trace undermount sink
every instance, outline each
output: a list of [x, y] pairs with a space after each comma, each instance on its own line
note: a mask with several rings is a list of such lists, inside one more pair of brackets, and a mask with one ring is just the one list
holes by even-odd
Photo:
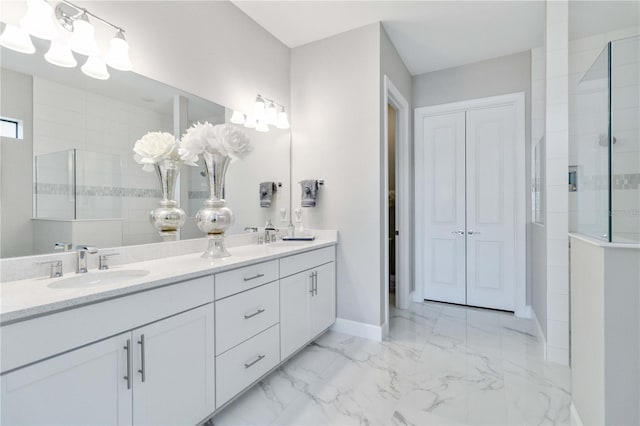
[[148, 270], [108, 270], [102, 271], [90, 272], [83, 274], [74, 275], [74, 276], [57, 280], [47, 286], [51, 288], [72, 288], [91, 287], [107, 285], [138, 278], [145, 276], [150, 273]]

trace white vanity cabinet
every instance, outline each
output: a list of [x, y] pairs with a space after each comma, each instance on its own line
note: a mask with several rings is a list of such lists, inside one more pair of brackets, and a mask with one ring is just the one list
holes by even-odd
[[124, 379], [127, 373], [127, 356], [124, 348], [131, 333], [126, 333], [75, 350], [9, 373], [0, 377], [2, 391], [1, 424], [6, 425], [132, 425], [132, 395]]
[[280, 270], [282, 278], [280, 280], [280, 323], [281, 357], [284, 360], [334, 323], [336, 317], [335, 272], [335, 247], [326, 248], [289, 257], [280, 260]]
[[[1, 425], [39, 424], [89, 425], [196, 424], [215, 410], [215, 376], [213, 278], [209, 276], [169, 286], [4, 326], [2, 352], [8, 359], [4, 361], [1, 382]], [[20, 359], [29, 363], [18, 365]]]

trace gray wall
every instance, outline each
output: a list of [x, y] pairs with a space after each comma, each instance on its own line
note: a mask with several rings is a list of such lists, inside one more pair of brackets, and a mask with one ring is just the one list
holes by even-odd
[[380, 326], [380, 315], [382, 278], [379, 266], [383, 246], [378, 232], [381, 228], [381, 130], [380, 81], [380, 25], [376, 23], [292, 49], [291, 56], [291, 79], [293, 156], [293, 207], [300, 206], [300, 187], [295, 183], [307, 178], [324, 179], [325, 185], [320, 188], [316, 208], [304, 208], [305, 226], [312, 228], [339, 229], [340, 239], [337, 249], [337, 313], [339, 318]]
[[0, 115], [23, 120], [24, 139], [0, 138], [0, 193], [2, 199], [11, 199], [13, 203], [0, 203], [0, 230], [2, 234], [0, 252], [0, 257], [9, 257], [30, 255], [32, 251], [32, 237], [33, 233], [31, 219], [33, 212], [33, 193], [31, 184], [33, 179], [33, 150], [32, 146], [33, 132], [33, 114], [32, 95], [33, 85], [31, 76], [3, 69], [0, 73]]
[[530, 225], [532, 245], [531, 260], [531, 289], [532, 297], [531, 304], [539, 323], [545, 338], [547, 333], [547, 293], [546, 244], [546, 230], [544, 225], [535, 223]]
[[[525, 156], [525, 187], [521, 189], [529, 195], [531, 186], [531, 78], [531, 51], [518, 53], [461, 66], [418, 75], [413, 77], [413, 88], [412, 95], [414, 108], [437, 105], [466, 100], [519, 92], [525, 92], [525, 133], [526, 137]], [[527, 304], [531, 303], [531, 264], [527, 260]], [[531, 197], [526, 195], [526, 221], [528, 225], [531, 221]], [[531, 246], [528, 242], [532, 239], [530, 226], [527, 226], [527, 259], [531, 258]]]

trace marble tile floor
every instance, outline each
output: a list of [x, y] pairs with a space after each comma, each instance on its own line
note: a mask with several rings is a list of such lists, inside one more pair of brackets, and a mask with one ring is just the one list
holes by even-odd
[[542, 361], [542, 347], [533, 321], [517, 318], [510, 314], [443, 304], [414, 303], [408, 311], [391, 308], [389, 336], [381, 343], [329, 331], [226, 408], [212, 420], [215, 425], [435, 425], [461, 424], [514, 425], [569, 424], [569, 408], [571, 400], [570, 371], [568, 367]]

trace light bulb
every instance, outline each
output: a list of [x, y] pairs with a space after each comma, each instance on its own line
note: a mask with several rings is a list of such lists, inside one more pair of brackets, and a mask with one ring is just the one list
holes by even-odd
[[280, 112], [279, 111], [276, 127], [280, 129], [289, 129], [290, 125], [288, 121], [287, 112], [286, 114], [285, 110], [283, 106]]
[[106, 80], [110, 77], [104, 61], [101, 57], [97, 56], [90, 56], [87, 60], [85, 64], [81, 68], [82, 72], [90, 77], [102, 80]]
[[277, 110], [273, 102], [274, 101], [271, 101], [268, 106], [266, 110], [266, 119], [269, 124], [274, 125], [276, 124], [278, 115]]
[[265, 104], [263, 99], [259, 94], [256, 98], [256, 101], [254, 107], [254, 116], [259, 120], [263, 118], [265, 113]]
[[7, 24], [0, 38], [0, 45], [7, 48], [21, 53], [32, 54], [35, 52], [35, 48], [28, 33], [23, 29], [11, 24]]
[[73, 31], [70, 43], [71, 50], [80, 54], [88, 56], [95, 56], [100, 53], [97, 44], [95, 37], [95, 29], [88, 19], [86, 12], [73, 21]]
[[248, 114], [244, 123], [244, 127], [249, 128], [256, 128], [257, 124], [255, 117]]
[[266, 120], [264, 118], [259, 120], [257, 125], [256, 130], [260, 132], [268, 132], [269, 130]]
[[235, 110], [234, 110], [232, 115], [230, 119], [230, 122], [236, 124], [244, 124], [245, 122], [244, 114], [239, 111]]
[[111, 67], [123, 71], [130, 71], [133, 67], [129, 55], [129, 46], [124, 36], [124, 32], [120, 29], [111, 41], [109, 50], [106, 57], [106, 63]]
[[72, 68], [77, 66], [77, 62], [70, 49], [68, 45], [62, 41], [53, 39], [51, 42], [50, 48], [45, 55], [45, 59], [50, 63], [62, 67]]
[[28, 10], [25, 16], [21, 19], [20, 24], [23, 29], [33, 36], [43, 39], [52, 40], [57, 37], [58, 33], [54, 25], [53, 19], [53, 10], [50, 4], [44, 0], [27, 0]]

